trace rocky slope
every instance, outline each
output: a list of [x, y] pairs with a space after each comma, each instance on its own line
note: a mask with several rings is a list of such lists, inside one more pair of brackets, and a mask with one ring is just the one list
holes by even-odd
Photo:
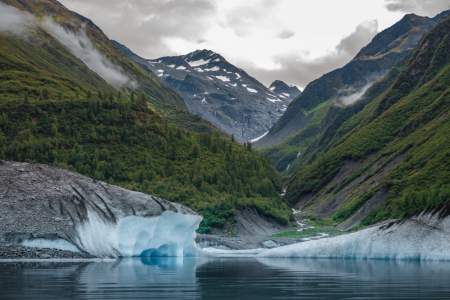
[[138, 56], [122, 45], [115, 42], [117, 48], [136, 62], [146, 67], [163, 80], [167, 86], [178, 92], [182, 97], [190, 112], [203, 118], [230, 135], [234, 135], [235, 139], [241, 142], [252, 140], [267, 132], [283, 113], [290, 102], [299, 91], [294, 87], [283, 86], [278, 89], [274, 86], [270, 89], [266, 87], [241, 69], [233, 65], [220, 55], [208, 50], [198, 50], [183, 56], [162, 57], [158, 59], [146, 60]]
[[300, 95], [301, 91], [295, 86], [290, 86], [284, 82], [280, 80], [274, 80], [269, 87], [270, 90], [278, 95], [280, 95], [280, 97], [285, 98], [293, 99]]
[[354, 59], [341, 68], [324, 75], [310, 83], [304, 90], [289, 106], [285, 113], [264, 138], [257, 142], [256, 146], [265, 148], [283, 143], [282, 148], [274, 149], [271, 154], [273, 160], [283, 170], [287, 167], [288, 163], [294, 159], [299, 151], [303, 152], [314, 137], [320, 132], [325, 115], [336, 106], [347, 106], [357, 102], [368, 88], [390, 71], [392, 67], [409, 56], [422, 37], [448, 15], [448, 11], [438, 15], [434, 18], [422, 17], [413, 14], [407, 15], [397, 23], [376, 35], [371, 42], [358, 53]]

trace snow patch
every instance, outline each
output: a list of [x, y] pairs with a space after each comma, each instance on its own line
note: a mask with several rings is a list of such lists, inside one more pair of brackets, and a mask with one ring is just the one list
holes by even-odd
[[258, 91], [254, 89], [250, 88], [246, 87], [248, 88], [246, 88], [248, 92], [253, 93], [258, 93]]
[[215, 67], [203, 69], [205, 70], [203, 71], [212, 72], [220, 71], [220, 68], [217, 66], [213, 66]]
[[184, 66], [179, 66], [175, 69], [178, 70], [185, 70], [188, 69]]
[[267, 132], [266, 132], [262, 135], [254, 139], [250, 140], [250, 143], [254, 143], [260, 140], [266, 136], [269, 132], [268, 130]]
[[216, 78], [224, 82], [230, 82], [230, 79], [229, 78], [225, 76], [218, 75], [214, 77], [216, 77]]
[[211, 61], [210, 60], [206, 60], [200, 59], [201, 60], [189, 61], [188, 60], [188, 64], [192, 67], [196, 67], [207, 64]]
[[267, 99], [266, 97], [267, 100], [273, 103], [280, 102], [281, 100], [277, 98], [268, 97]]

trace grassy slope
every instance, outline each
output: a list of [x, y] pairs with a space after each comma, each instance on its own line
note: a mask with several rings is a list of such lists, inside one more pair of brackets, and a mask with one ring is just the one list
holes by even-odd
[[[378, 34], [367, 46], [362, 49], [354, 59], [342, 68], [333, 71], [325, 75], [309, 84], [302, 95], [293, 101], [286, 113], [271, 130], [267, 137], [268, 141], [262, 140], [260, 145], [256, 145], [262, 148], [262, 152], [279, 171], [285, 171], [288, 165], [290, 166], [288, 174], [292, 173], [296, 167], [302, 164], [297, 157], [298, 152], [302, 153], [309, 152], [312, 147], [319, 151], [327, 141], [328, 130], [333, 129], [328, 127], [339, 126], [343, 119], [349, 118], [361, 109], [361, 107], [339, 108], [334, 104], [337, 96], [336, 92], [349, 86], [361, 84], [360, 80], [367, 77], [371, 72], [380, 73], [391, 68], [409, 55], [411, 51], [409, 47], [417, 42], [420, 36], [432, 28], [439, 18], [431, 19], [410, 14], [406, 16], [391, 27]], [[275, 142], [278, 138], [272, 139], [271, 135], [284, 137]], [[311, 158], [302, 156], [300, 160]], [[321, 141], [321, 145], [316, 144]], [[323, 137], [324, 141], [319, 140]]]
[[153, 194], [187, 204], [205, 215], [201, 231], [206, 231], [211, 227], [222, 227], [231, 222], [234, 210], [242, 206], [251, 207], [282, 222], [288, 222], [290, 212], [279, 198], [279, 186], [277, 174], [263, 158], [239, 145], [233, 143], [199, 118], [189, 115], [179, 97], [171, 91], [163, 87], [156, 78], [118, 53], [99, 29], [89, 21], [73, 13], [51, 0], [27, 1], [3, 0], [8, 3], [32, 12], [39, 16], [48, 13], [55, 15], [56, 20], [67, 28], [77, 29], [82, 22], [87, 22], [86, 32], [97, 48], [122, 68], [139, 83], [139, 90], [133, 92], [128, 89], [115, 90], [88, 68], [55, 40], [40, 29], [34, 29], [27, 38], [19, 38], [10, 34], [0, 34], [0, 155], [1, 159], [47, 163], [74, 170], [91, 177], [129, 188]]
[[[450, 141], [448, 137], [450, 130], [450, 64], [450, 20], [447, 20], [427, 35], [410, 60], [398, 76], [396, 82], [386, 91], [373, 100], [361, 112], [344, 122], [337, 131], [341, 135], [322, 153], [300, 167], [291, 179], [287, 195], [289, 202], [295, 203], [307, 195], [316, 195], [312, 200], [308, 200], [307, 205], [311, 209], [331, 203], [335, 200], [334, 195], [346, 185], [366, 172], [371, 166], [380, 161], [390, 162], [404, 154], [404, 159], [383, 176], [382, 180], [374, 183], [369, 190], [359, 190], [332, 210], [333, 216], [337, 221], [343, 221], [354, 213], [378, 191], [384, 188], [389, 192], [385, 202], [372, 211], [362, 222], [366, 224], [393, 217], [401, 217], [416, 213], [426, 208], [436, 206], [450, 198]], [[341, 169], [350, 162], [362, 163], [342, 183], [329, 187]]]

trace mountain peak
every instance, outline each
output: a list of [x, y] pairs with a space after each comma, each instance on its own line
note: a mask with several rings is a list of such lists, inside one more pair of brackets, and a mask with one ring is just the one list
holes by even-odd
[[275, 80], [269, 87], [271, 91], [277, 94], [289, 94], [290, 99], [294, 98], [300, 94], [302, 92], [295, 86], [291, 86], [281, 80]]
[[206, 60], [218, 58], [223, 59], [223, 57], [211, 50], [205, 49], [201, 49], [203, 50], [196, 50], [186, 55], [185, 56], [187, 60], [201, 60], [199, 59]]

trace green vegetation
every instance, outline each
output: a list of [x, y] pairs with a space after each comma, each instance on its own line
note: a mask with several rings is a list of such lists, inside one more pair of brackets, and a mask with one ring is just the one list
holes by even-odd
[[343, 203], [336, 211], [332, 216], [333, 220], [337, 222], [341, 222], [345, 220], [351, 216], [360, 208], [374, 195], [374, 191], [370, 191], [372, 192], [361, 194], [359, 194], [355, 197]]
[[[310, 147], [305, 155], [309, 158], [300, 162], [289, 182], [287, 197], [288, 201], [293, 204], [306, 195], [316, 195], [313, 201], [309, 201], [311, 209], [318, 206], [326, 207], [346, 185], [357, 182], [352, 190], [334, 209], [329, 216], [338, 222], [346, 220], [375, 195], [375, 191], [386, 190], [382, 203], [374, 207], [369, 215], [361, 223], [365, 225], [391, 218], [403, 218], [440, 205], [450, 200], [449, 186], [450, 172], [450, 34], [450, 20], [446, 20], [426, 36], [407, 63], [394, 70], [384, 81], [378, 84], [370, 92], [374, 96], [361, 107], [342, 119], [338, 126], [332, 124], [327, 133], [317, 137], [318, 140], [326, 138], [327, 142], [323, 144], [318, 143], [322, 147]], [[342, 178], [336, 177], [345, 167], [351, 172]], [[381, 86], [385, 88], [381, 91], [374, 91]], [[350, 109], [343, 110], [342, 114], [347, 113]]]
[[37, 0], [30, 3], [13, 0], [2, 1], [41, 18], [51, 15], [55, 21], [65, 28], [77, 32], [83, 27], [94, 46], [106, 57], [137, 83], [137, 89], [112, 87], [47, 33], [38, 27], [29, 30], [26, 37], [0, 32], [0, 159], [44, 163], [72, 170], [99, 180], [155, 195], [184, 204], [205, 215], [200, 230], [207, 233], [212, 227], [223, 228], [232, 223], [236, 209], [250, 207], [282, 223], [289, 223], [290, 211], [279, 197], [280, 187], [278, 175], [266, 160], [252, 151], [250, 146], [244, 147], [235, 143], [201, 119], [188, 113], [181, 98], [163, 85], [155, 76], [134, 63], [115, 49], [111, 41], [90, 21], [66, 9], [56, 1]]
[[[267, 157], [279, 172], [287, 171], [292, 171], [296, 168], [292, 163], [298, 156], [306, 152], [308, 148], [316, 139], [321, 130], [322, 122], [333, 107], [333, 104], [329, 102], [323, 102], [315, 108], [309, 111], [304, 111], [305, 118], [308, 118], [308, 125], [299, 131], [284, 142], [278, 145], [262, 150], [262, 154]], [[290, 168], [288, 170], [288, 164], [291, 164]]]
[[283, 223], [289, 222], [289, 211], [279, 198], [279, 184], [277, 175], [266, 160], [254, 153], [217, 133], [195, 133], [181, 129], [169, 123], [148, 107], [148, 102], [144, 99], [131, 101], [113, 98], [105, 100], [62, 100], [58, 101], [46, 100], [11, 101], [0, 104], [0, 158], [9, 160], [47, 163], [76, 171], [94, 178], [131, 189], [145, 192], [185, 204], [205, 214], [205, 221], [202, 228], [206, 232], [210, 226], [221, 228], [230, 221], [235, 209], [242, 207], [253, 207]]

